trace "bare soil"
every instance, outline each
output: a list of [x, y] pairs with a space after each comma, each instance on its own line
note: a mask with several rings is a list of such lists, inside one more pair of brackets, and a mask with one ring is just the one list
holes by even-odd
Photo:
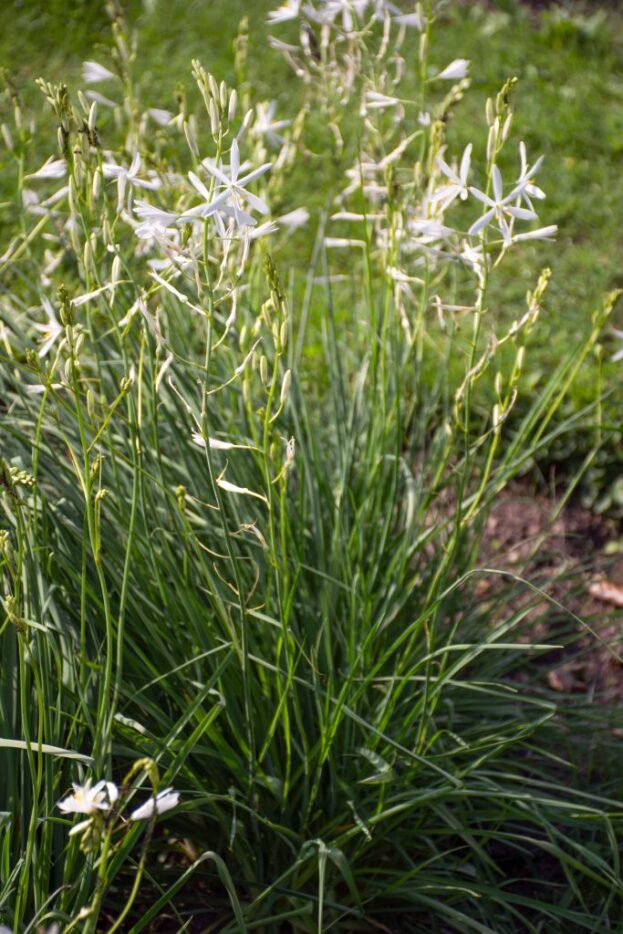
[[[577, 628], [577, 639], [553, 661], [546, 675], [549, 688], [565, 693], [586, 692], [606, 703], [615, 703], [623, 698], [623, 529], [620, 521], [594, 515], [577, 502], [572, 502], [561, 508], [555, 496], [536, 490], [526, 483], [518, 482], [501, 494], [487, 521], [479, 564], [514, 574], [539, 586], [548, 595], [531, 610], [533, 626], [526, 637], [533, 641], [552, 641], [547, 621], [554, 610], [558, 616], [566, 611], [570, 622]], [[483, 578], [479, 586], [480, 595], [486, 600], [487, 593], [500, 586], [494, 576]], [[533, 592], [524, 590], [523, 599], [533, 599]]]

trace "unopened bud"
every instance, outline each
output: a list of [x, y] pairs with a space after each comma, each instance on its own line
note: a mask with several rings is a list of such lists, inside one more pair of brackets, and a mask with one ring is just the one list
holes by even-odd
[[212, 74], [208, 74], [208, 84], [211, 96], [214, 100], [218, 101], [220, 96], [219, 92], [219, 88], [217, 82]]
[[77, 257], [80, 253], [81, 249], [81, 245], [79, 236], [78, 231], [78, 226], [76, 222], [72, 219], [70, 225], [69, 223], [70, 237], [72, 247]]
[[92, 184], [92, 196], [95, 201], [99, 198], [99, 196], [101, 189], [102, 175], [101, 171], [99, 167], [97, 167], [93, 175]]
[[96, 123], [97, 107], [97, 102], [93, 101], [90, 108], [88, 118], [88, 125], [90, 130], [93, 131], [95, 127]]
[[260, 361], [260, 377], [263, 384], [266, 385], [268, 381], [268, 362], [266, 356], [262, 354]]
[[280, 400], [282, 406], [288, 398], [291, 382], [291, 371], [292, 370], [288, 369], [285, 374], [283, 380], [281, 389]]
[[90, 417], [93, 418], [95, 414], [95, 397], [92, 389], [90, 387], [87, 391], [86, 396], [87, 411]]
[[237, 107], [237, 93], [235, 89], [230, 93], [229, 99], [228, 112], [228, 120], [230, 124], [235, 118]]
[[419, 51], [419, 56], [421, 61], [425, 59], [427, 55], [428, 45], [428, 41], [427, 32], [423, 31], [420, 36]]
[[113, 260], [111, 274], [111, 279], [114, 286], [119, 282], [120, 278], [121, 268], [121, 261], [119, 255], [115, 255]]
[[501, 408], [497, 403], [493, 408], [492, 419], [494, 431], [498, 429], [501, 422], [502, 412]]
[[0, 131], [2, 134], [3, 139], [6, 146], [11, 152], [14, 147], [13, 140], [8, 127], [3, 122], [0, 126]]
[[208, 108], [211, 127], [211, 131], [214, 138], [219, 135], [220, 125], [220, 118], [217, 106], [213, 99], [211, 99]]
[[486, 154], [488, 162], [492, 162], [494, 158], [497, 134], [497, 125], [498, 121], [497, 117], [494, 123], [495, 124], [490, 127], [488, 135]]
[[197, 143], [195, 128], [191, 117], [188, 121], [184, 121], [183, 128], [187, 143], [193, 155], [197, 158], [199, 157], [199, 149]]
[[224, 80], [222, 80], [219, 89], [219, 99], [221, 110], [225, 110], [227, 103], [228, 93], [227, 86]]
[[486, 104], [486, 118], [488, 126], [492, 126], [494, 122], [495, 118], [494, 103], [492, 98], [488, 98]]
[[87, 240], [84, 245], [83, 252], [83, 260], [85, 268], [88, 272], [93, 270], [93, 255], [91, 246], [90, 241]]
[[505, 143], [509, 135], [513, 119], [513, 113], [510, 111], [504, 122], [502, 130], [502, 139]]
[[288, 338], [288, 325], [286, 320], [284, 320], [281, 325], [279, 335], [279, 340], [280, 348], [282, 349], [286, 347]]

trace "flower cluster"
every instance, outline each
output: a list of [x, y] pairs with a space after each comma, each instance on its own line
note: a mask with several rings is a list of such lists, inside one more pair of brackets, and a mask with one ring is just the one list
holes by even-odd
[[[93, 820], [99, 815], [110, 812], [120, 799], [119, 788], [114, 783], [102, 780], [92, 786], [90, 778], [84, 785], [72, 783], [73, 793], [59, 801], [57, 806], [65, 814], [78, 814], [87, 815], [87, 819], [80, 822], [73, 826], [69, 833], [70, 836], [83, 833], [91, 828]], [[146, 820], [176, 807], [179, 801], [179, 793], [170, 788], [166, 788], [150, 798], [130, 813], [127, 819], [131, 821]]]

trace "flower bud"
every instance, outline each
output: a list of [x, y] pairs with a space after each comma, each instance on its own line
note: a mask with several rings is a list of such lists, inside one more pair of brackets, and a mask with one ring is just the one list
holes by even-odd
[[262, 383], [266, 386], [268, 379], [268, 362], [266, 356], [262, 354], [260, 361], [260, 376]]
[[9, 130], [5, 123], [0, 124], [0, 131], [2, 134], [3, 139], [8, 150], [12, 151], [14, 147], [13, 140]]
[[88, 126], [91, 131], [93, 131], [95, 127], [96, 123], [97, 107], [97, 102], [93, 101], [90, 108], [88, 118]]
[[115, 285], [119, 282], [120, 278], [121, 268], [121, 261], [118, 253], [113, 260], [111, 274], [111, 280], [113, 285]]
[[291, 371], [292, 370], [288, 369], [285, 374], [283, 380], [281, 389], [280, 400], [282, 406], [288, 398], [291, 382]]
[[502, 130], [502, 139], [505, 143], [509, 135], [513, 119], [513, 113], [510, 111], [504, 122]]
[[211, 99], [208, 108], [211, 127], [211, 130], [213, 137], [218, 137], [220, 129], [220, 118], [217, 106], [213, 99]]
[[228, 113], [228, 121], [230, 124], [234, 120], [237, 108], [237, 94], [236, 89], [233, 89], [231, 93], [229, 98]]
[[189, 120], [183, 122], [183, 127], [186, 140], [190, 150], [195, 157], [199, 159], [199, 149], [197, 143], [195, 128], [190, 118]]
[[213, 99], [219, 101], [219, 88], [217, 82], [212, 74], [208, 74], [207, 78], [209, 87], [210, 93]]
[[99, 167], [97, 167], [93, 175], [92, 184], [92, 196], [94, 201], [98, 200], [101, 189], [102, 175], [101, 171]]

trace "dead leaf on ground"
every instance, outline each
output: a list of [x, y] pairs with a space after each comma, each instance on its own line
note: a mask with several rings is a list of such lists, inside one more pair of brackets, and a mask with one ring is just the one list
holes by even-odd
[[623, 587], [611, 581], [603, 579], [591, 583], [588, 588], [590, 595], [599, 600], [607, 602], [619, 607], [623, 607]]

